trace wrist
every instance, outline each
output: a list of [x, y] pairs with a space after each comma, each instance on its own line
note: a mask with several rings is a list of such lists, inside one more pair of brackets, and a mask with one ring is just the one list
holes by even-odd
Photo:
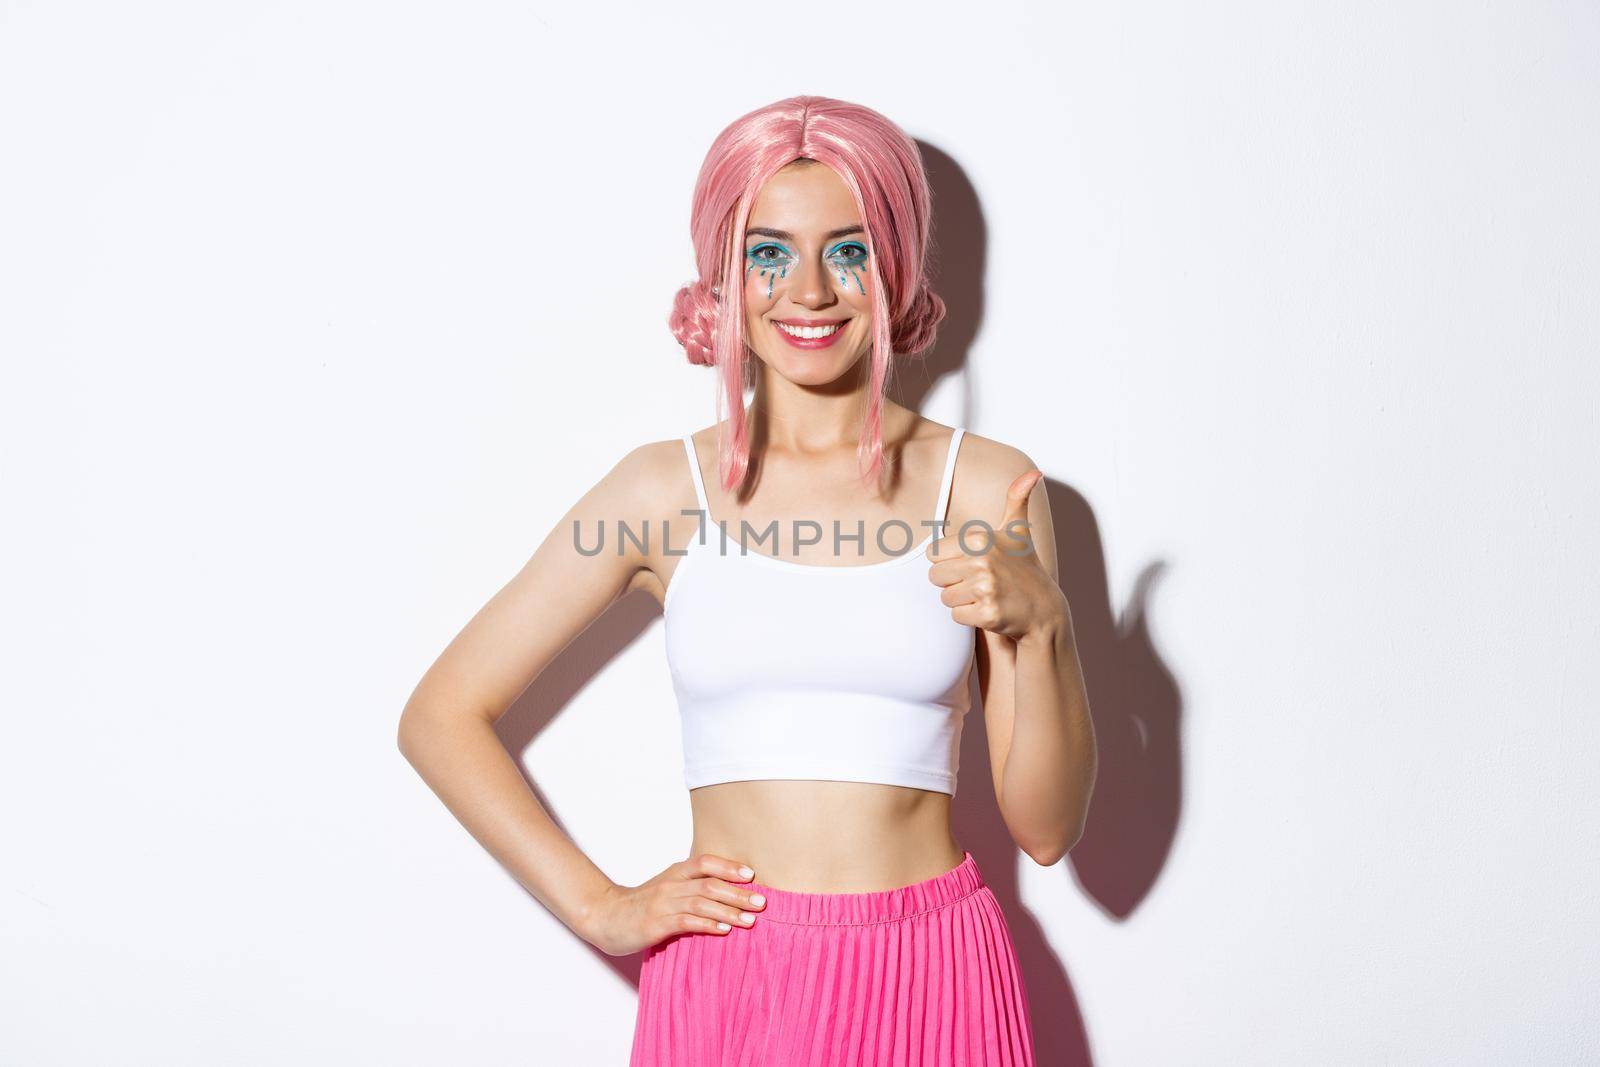
[[1062, 648], [1070, 646], [1072, 633], [1071, 617], [1064, 596], [1059, 596], [1057, 605], [1038, 619], [1017, 641], [1019, 647]]
[[614, 894], [620, 887], [608, 880], [582, 899], [570, 925], [573, 930], [580, 938], [593, 945], [598, 945], [602, 926]]

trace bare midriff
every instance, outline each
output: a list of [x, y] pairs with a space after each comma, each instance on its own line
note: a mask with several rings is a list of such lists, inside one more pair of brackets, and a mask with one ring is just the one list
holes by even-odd
[[710, 853], [747, 864], [755, 870], [753, 881], [778, 889], [825, 893], [872, 892], [913, 884], [949, 871], [963, 861], [964, 851], [951, 832], [951, 796], [946, 793], [901, 786], [853, 782], [800, 780], [754, 780], [720, 783], [689, 790], [694, 826], [691, 854]]

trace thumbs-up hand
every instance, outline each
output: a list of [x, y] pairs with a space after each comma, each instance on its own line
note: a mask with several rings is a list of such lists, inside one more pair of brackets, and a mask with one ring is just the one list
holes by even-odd
[[1039, 558], [1028, 528], [1028, 503], [1033, 490], [1043, 479], [1042, 471], [1031, 470], [1016, 478], [1008, 489], [1004, 511], [998, 527], [985, 529], [986, 524], [969, 525], [965, 538], [950, 529], [932, 543], [925, 554], [931, 563], [929, 580], [943, 588], [940, 597], [958, 623], [984, 629], [1019, 640], [1031, 633], [1058, 625], [1067, 613], [1064, 595]]

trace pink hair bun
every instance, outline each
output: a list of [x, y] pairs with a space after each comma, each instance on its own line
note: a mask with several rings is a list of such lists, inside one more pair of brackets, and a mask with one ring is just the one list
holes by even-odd
[[717, 300], [703, 283], [697, 281], [680, 289], [676, 295], [668, 322], [672, 334], [684, 348], [691, 363], [697, 365], [715, 365], [714, 339], [718, 308]]
[[924, 285], [917, 294], [910, 309], [902, 320], [897, 324], [893, 336], [893, 349], [895, 353], [907, 356], [918, 355], [931, 347], [936, 337], [938, 325], [945, 319], [947, 309], [943, 300], [929, 288]]

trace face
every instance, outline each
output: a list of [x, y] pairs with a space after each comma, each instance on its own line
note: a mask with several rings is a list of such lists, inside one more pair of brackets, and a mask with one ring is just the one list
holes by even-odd
[[744, 291], [748, 345], [769, 368], [798, 385], [826, 385], [843, 377], [872, 346], [872, 323], [867, 234], [848, 188], [836, 172], [822, 163], [790, 164], [767, 181], [752, 206], [745, 234]]

